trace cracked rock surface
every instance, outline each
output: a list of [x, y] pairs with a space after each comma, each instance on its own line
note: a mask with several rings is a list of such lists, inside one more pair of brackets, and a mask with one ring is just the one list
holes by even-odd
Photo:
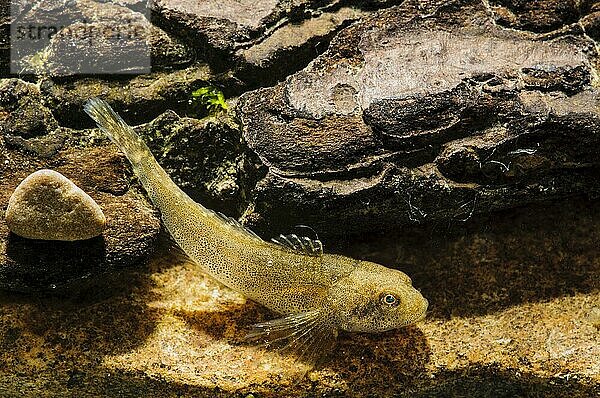
[[151, 4], [158, 25], [170, 32], [176, 32], [188, 43], [205, 56], [208, 61], [218, 69], [233, 69], [237, 77], [250, 87], [261, 85], [269, 85], [303, 67], [313, 58], [326, 49], [327, 43], [338, 31], [375, 10], [398, 2], [393, 0], [381, 0], [372, 2], [331, 0], [327, 1], [301, 0], [297, 1], [277, 0], [230, 0], [215, 2], [211, 1], [175, 0], [155, 0]]
[[410, 2], [381, 12], [342, 31], [327, 50], [307, 67], [276, 86], [247, 93], [241, 97], [238, 110], [247, 142], [268, 169], [266, 176], [258, 182], [253, 212], [246, 217], [249, 224], [260, 230], [282, 228], [283, 214], [288, 225], [308, 223], [324, 234], [393, 228], [413, 223], [465, 219], [475, 214], [578, 193], [594, 194], [598, 189], [598, 161], [595, 153], [599, 143], [598, 90], [594, 87], [595, 71], [592, 60], [597, 56], [593, 41], [585, 35], [560, 34], [550, 38], [502, 29], [493, 23], [481, 1], [454, 1], [425, 13]]

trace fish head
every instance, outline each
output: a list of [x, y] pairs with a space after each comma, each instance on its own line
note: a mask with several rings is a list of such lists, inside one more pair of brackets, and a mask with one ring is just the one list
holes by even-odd
[[347, 278], [336, 286], [332, 295], [340, 314], [341, 329], [345, 331], [378, 333], [407, 326], [423, 319], [428, 307], [428, 302], [417, 289], [413, 288], [411, 279], [405, 274], [400, 271], [392, 269], [368, 261], [359, 261], [357, 265]]

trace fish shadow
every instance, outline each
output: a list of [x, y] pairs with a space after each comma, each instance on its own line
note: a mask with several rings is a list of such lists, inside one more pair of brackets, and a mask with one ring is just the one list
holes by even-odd
[[328, 362], [324, 364], [325, 368], [334, 372], [352, 390], [363, 390], [366, 385], [399, 385], [408, 386], [426, 372], [426, 366], [430, 361], [431, 349], [426, 337], [417, 325], [412, 325], [403, 328], [378, 334], [354, 333], [345, 332], [341, 334], [337, 347], [328, 358]]
[[228, 304], [226, 308], [208, 311], [180, 309], [174, 312], [174, 315], [185, 321], [188, 326], [195, 330], [209, 335], [216, 340], [224, 339], [233, 345], [245, 344], [244, 337], [251, 329], [251, 325], [278, 317], [269, 310], [251, 301], [241, 304]]

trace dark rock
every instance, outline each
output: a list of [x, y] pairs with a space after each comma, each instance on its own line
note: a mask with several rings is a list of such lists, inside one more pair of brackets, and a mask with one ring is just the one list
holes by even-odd
[[[178, 29], [201, 49], [213, 51], [212, 58], [231, 54], [235, 48], [254, 39], [260, 38], [268, 28], [274, 26], [283, 16], [292, 12], [291, 6], [287, 11], [286, 4], [277, 0], [270, 0], [252, 1], [248, 0], [238, 1], [233, 0], [219, 1], [205, 1], [201, 2], [184, 0], [154, 0], [149, 6], [165, 24], [173, 30]], [[303, 0], [294, 9], [301, 7], [308, 2]]]
[[585, 0], [581, 1], [575, 0], [490, 0], [489, 2], [496, 21], [503, 26], [512, 28], [537, 32], [548, 32], [562, 27], [568, 24], [576, 23], [581, 17], [590, 11], [594, 2], [593, 0]]
[[14, 14], [18, 16], [11, 25], [11, 33], [12, 37], [11, 46], [12, 70], [31, 73], [32, 70], [43, 71], [45, 58], [43, 50], [48, 43], [48, 39], [71, 22], [83, 21], [85, 17], [75, 2], [67, 0], [42, 0], [34, 5], [27, 2], [15, 3]]
[[324, 235], [393, 228], [420, 222], [449, 222], [466, 219], [472, 215], [578, 193], [597, 195], [600, 188], [597, 158], [593, 154], [600, 143], [597, 132], [600, 127], [600, 117], [597, 111], [598, 93], [593, 87], [595, 46], [586, 36], [566, 33], [544, 38], [496, 27], [481, 1], [452, 1], [436, 7], [434, 2], [424, 10], [411, 2], [381, 12], [340, 32], [328, 50], [304, 69], [276, 86], [247, 93], [240, 98], [238, 110], [246, 140], [269, 171], [256, 187], [255, 201], [245, 220], [255, 228], [274, 235], [297, 224], [308, 224]]
[[56, 129], [58, 125], [51, 112], [41, 104], [41, 96], [37, 86], [18, 79], [6, 79], [0, 81], [0, 131], [4, 134], [16, 135], [25, 138], [29, 138], [44, 135]]
[[598, 11], [591, 13], [585, 17], [581, 19], [581, 26], [586, 34], [588, 34], [591, 38], [597, 42], [600, 41], [600, 4], [598, 7]]
[[226, 115], [205, 118], [201, 120], [189, 118], [180, 118], [175, 112], [169, 111], [147, 124], [139, 126], [135, 129], [146, 141], [159, 162], [179, 186], [186, 191], [195, 199], [212, 209], [238, 216], [245, 209], [248, 200], [247, 196], [255, 178], [256, 171], [253, 166], [256, 161], [253, 157], [249, 157], [241, 138], [241, 132]]
[[40, 88], [45, 101], [62, 126], [76, 128], [90, 128], [94, 126], [92, 121], [83, 111], [83, 105], [91, 97], [99, 97], [109, 102], [111, 106], [132, 124], [145, 123], [169, 109], [186, 112], [190, 110], [190, 100], [192, 91], [209, 84], [213, 77], [208, 66], [204, 65], [194, 65], [187, 68], [175, 71], [163, 71], [127, 78], [107, 78], [91, 77], [75, 79], [54, 79], [46, 78], [40, 83]]
[[371, 2], [358, 1], [342, 2], [338, 0], [328, 1], [303, 0], [291, 2], [279, 0], [243, 1], [232, 0], [220, 1], [155, 0], [151, 4], [157, 23], [167, 31], [194, 47], [217, 70], [235, 70], [235, 76], [249, 86], [270, 85], [305, 66], [318, 54], [325, 50], [329, 41], [339, 30], [376, 9], [400, 2], [384, 0]]
[[[155, 240], [160, 230], [160, 223], [157, 215], [137, 189], [130, 186], [125, 160], [105, 139], [97, 140], [88, 132], [78, 133], [65, 129], [60, 129], [38, 137], [13, 139], [2, 129], [0, 137], [0, 212], [3, 219], [10, 195], [21, 180], [34, 171], [44, 168], [51, 168], [66, 176], [91, 196], [103, 209], [107, 222], [103, 237], [77, 242], [52, 242], [24, 239], [10, 234], [5, 222], [0, 222], [0, 288], [28, 292], [36, 291], [51, 292], [86, 291], [93, 283], [100, 286], [98, 292], [108, 289], [113, 275], [138, 263], [153, 251]], [[39, 95], [33, 92], [23, 94], [23, 98], [7, 114], [7, 119], [23, 113], [23, 108], [29, 106], [39, 107], [41, 116], [50, 112], [39, 102]], [[29, 87], [24, 82], [16, 80], [2, 80], [0, 98], [4, 98], [12, 92], [14, 87]], [[45, 144], [54, 146], [54, 151], [39, 153], [30, 142], [44, 140]]]
[[[113, 22], [81, 23], [74, 23], [59, 31], [52, 39], [49, 46], [45, 49], [43, 63], [35, 66], [39, 74], [46, 73], [50, 75], [66, 76], [76, 74], [138, 74], [150, 72], [151, 66], [150, 48], [142, 37], [144, 31], [142, 22], [130, 22], [129, 27], [134, 33], [125, 33], [128, 37], [115, 42], [112, 33], [114, 26]], [[89, 54], [95, 54], [92, 58]]]
[[12, 20], [11, 11], [11, 2], [5, 1], [0, 4], [0, 77], [7, 76], [10, 72], [10, 24]]
[[35, 32], [42, 35], [42, 40], [25, 40], [12, 43], [22, 69], [48, 75], [97, 74], [127, 74], [149, 72], [151, 67], [156, 70], [186, 66], [191, 63], [194, 55], [187, 47], [158, 28], [150, 24], [143, 12], [134, 11], [126, 5], [113, 2], [98, 2], [90, 0], [75, 1], [42, 1], [34, 7], [26, 9], [19, 19], [19, 26], [36, 28]]
[[6, 147], [10, 149], [22, 150], [43, 158], [50, 158], [56, 155], [59, 150], [62, 149], [68, 137], [69, 131], [66, 129], [60, 127], [55, 130], [47, 134], [30, 138], [25, 138], [18, 136], [6, 135], [4, 139]]

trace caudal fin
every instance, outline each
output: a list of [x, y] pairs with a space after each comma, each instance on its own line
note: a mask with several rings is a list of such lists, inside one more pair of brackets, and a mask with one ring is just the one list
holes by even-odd
[[90, 98], [84, 106], [84, 111], [96, 122], [98, 127], [112, 140], [127, 157], [134, 167], [134, 170], [138, 168], [143, 160], [154, 158], [146, 145], [128, 124], [104, 101], [98, 98]]
[[90, 98], [84, 106], [85, 112], [96, 122], [98, 126], [119, 148], [126, 156], [132, 165], [134, 171], [153, 203], [166, 213], [165, 205], [171, 202], [174, 195], [190, 200], [174, 183], [158, 163], [145, 143], [125, 121], [103, 100], [96, 98]]

